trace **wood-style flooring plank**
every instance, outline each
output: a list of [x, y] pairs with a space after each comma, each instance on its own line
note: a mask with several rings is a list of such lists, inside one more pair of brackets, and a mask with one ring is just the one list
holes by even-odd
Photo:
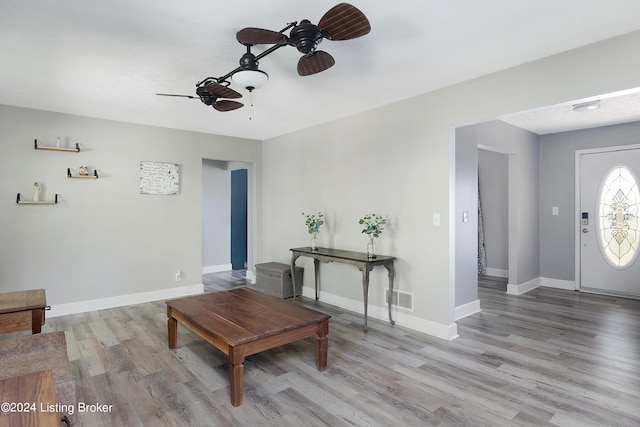
[[[81, 403], [114, 405], [110, 413], [78, 413], [78, 426], [293, 426], [541, 426], [640, 426], [640, 301], [539, 287], [522, 296], [506, 295], [506, 280], [487, 277], [480, 279], [479, 296], [482, 312], [457, 321], [459, 338], [447, 342], [370, 317], [368, 334], [362, 332], [362, 315], [306, 298], [297, 299], [300, 304], [331, 314], [327, 371], [317, 372], [314, 337], [250, 356], [245, 361], [244, 398], [241, 407], [232, 408], [229, 395], [229, 370], [225, 355], [185, 328], [178, 328], [178, 348], [171, 350], [167, 347], [166, 305], [161, 301], [48, 319], [43, 331], [66, 330], [69, 356]], [[243, 272], [230, 272], [204, 276], [205, 291], [217, 291], [247, 285]]]

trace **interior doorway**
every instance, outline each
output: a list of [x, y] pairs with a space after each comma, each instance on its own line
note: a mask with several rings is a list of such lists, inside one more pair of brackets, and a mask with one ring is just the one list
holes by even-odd
[[478, 179], [479, 183], [478, 238], [479, 253], [483, 247], [486, 261], [485, 265], [481, 266], [479, 260], [479, 275], [508, 278], [509, 264], [508, 266], [509, 209], [508, 155], [503, 153], [480, 147], [478, 151]]
[[255, 258], [254, 236], [255, 230], [255, 186], [254, 167], [253, 163], [203, 159], [202, 164], [202, 274], [236, 271], [245, 271], [246, 279], [253, 280], [252, 266]]
[[231, 258], [232, 270], [242, 270], [247, 268], [247, 249], [248, 189], [248, 173], [247, 169], [231, 170], [231, 225]]

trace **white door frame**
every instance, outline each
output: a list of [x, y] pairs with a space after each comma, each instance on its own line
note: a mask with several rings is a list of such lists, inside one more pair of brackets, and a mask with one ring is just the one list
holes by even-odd
[[635, 149], [640, 149], [640, 144], [630, 144], [628, 145], [616, 146], [577, 150], [575, 152], [575, 213], [574, 217], [575, 243], [575, 290], [581, 290], [581, 237], [580, 233], [581, 225], [581, 208], [580, 204], [581, 184], [581, 156], [584, 154], [590, 154]]

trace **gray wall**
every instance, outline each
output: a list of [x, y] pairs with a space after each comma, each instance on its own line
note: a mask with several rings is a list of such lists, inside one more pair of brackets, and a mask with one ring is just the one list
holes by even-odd
[[[575, 280], [575, 235], [576, 231], [575, 206], [575, 150], [634, 144], [640, 143], [640, 122], [540, 136], [540, 225], [541, 229], [540, 246], [540, 273], [542, 277], [571, 281]], [[553, 205], [559, 207], [559, 215], [555, 216], [551, 215]]]
[[231, 256], [230, 245], [231, 235], [230, 231], [231, 225], [231, 208], [230, 204], [231, 194], [231, 173], [228, 169], [228, 162], [208, 159], [203, 159], [202, 186], [203, 190], [202, 209], [202, 228], [203, 232], [202, 251], [202, 259], [203, 267], [206, 271], [207, 267], [219, 267], [231, 263]]
[[[508, 192], [509, 216], [508, 221], [509, 251], [509, 284], [519, 285], [539, 277], [539, 159], [538, 136], [532, 133], [500, 121], [491, 121], [456, 129], [456, 223], [456, 307], [477, 300], [477, 224], [478, 146], [482, 146], [508, 154]], [[469, 212], [469, 222], [462, 222], [463, 212]]]
[[[485, 239], [485, 249], [487, 261], [487, 270], [491, 268], [490, 273], [496, 274], [508, 270], [508, 155], [482, 149], [478, 151], [478, 170]], [[500, 272], [492, 271], [491, 270], [500, 270]]]
[[[455, 303], [456, 307], [473, 302], [478, 299], [477, 288], [477, 238], [478, 234], [477, 211], [478, 143], [477, 136], [478, 126], [467, 126], [456, 129], [455, 146], [455, 169], [456, 173], [455, 216], [456, 231], [455, 236], [455, 256], [456, 274]], [[462, 217], [466, 211], [468, 221], [464, 222]]]
[[[379, 243], [380, 252], [397, 256], [397, 284], [400, 289], [414, 294], [415, 311], [409, 315], [398, 312], [398, 324], [450, 339], [456, 334], [455, 308], [468, 285], [474, 293], [475, 283], [460, 283], [461, 266], [457, 265], [457, 252], [463, 249], [456, 240], [459, 224], [454, 197], [460, 191], [456, 176], [454, 135], [456, 126], [482, 121], [507, 114], [640, 86], [640, 56], [636, 55], [640, 31], [553, 56], [365, 112], [264, 141], [262, 183], [264, 208], [261, 212], [262, 229], [261, 248], [265, 259], [286, 262], [290, 259], [289, 247], [309, 244], [300, 212], [322, 210], [327, 214], [327, 227], [320, 233], [321, 245], [363, 251], [367, 243], [359, 233], [357, 219], [366, 213], [377, 212], [389, 216], [391, 223]], [[534, 134], [532, 143], [521, 144], [527, 161], [510, 161], [509, 175], [519, 179], [522, 194], [510, 192], [509, 203], [519, 206], [510, 236], [522, 234], [510, 254], [509, 273], [518, 284], [539, 277], [539, 191], [537, 138]], [[322, 266], [322, 290], [337, 303], [362, 310], [359, 272], [335, 263]], [[374, 270], [370, 292], [370, 314], [384, 318], [384, 274]], [[440, 226], [433, 226], [433, 215], [440, 215]], [[475, 240], [466, 243], [473, 248], [477, 245]], [[476, 263], [473, 259], [470, 271], [475, 271]]]
[[[0, 291], [46, 287], [48, 303], [54, 305], [169, 289], [201, 283], [202, 261], [202, 159], [238, 160], [260, 164], [261, 144], [255, 141], [117, 122], [0, 105], [0, 196]], [[180, 163], [180, 194], [171, 196], [141, 195], [139, 191], [139, 164], [141, 160]], [[16, 192], [31, 199], [33, 184], [37, 179], [46, 188], [43, 196], [49, 199], [60, 193], [60, 203], [54, 206], [16, 205]], [[32, 141], [37, 138], [44, 145], [54, 145], [57, 135], [73, 146], [77, 141], [81, 147], [81, 153], [70, 153], [34, 150]], [[96, 180], [67, 179], [67, 167], [77, 168], [80, 164], [99, 169], [100, 178]], [[177, 269], [184, 272], [182, 282], [174, 281]]]
[[[511, 113], [640, 86], [640, 57], [637, 53], [640, 31], [523, 65], [264, 142], [258, 142], [0, 106], [0, 174], [0, 216], [0, 287], [20, 289], [46, 285], [51, 304], [175, 287], [174, 270], [181, 267], [185, 272], [184, 284], [197, 283], [202, 275], [202, 159], [237, 160], [254, 163], [255, 173], [250, 172], [250, 185], [254, 185], [252, 229], [258, 238], [248, 264], [266, 261], [289, 261], [289, 247], [309, 244], [300, 211], [325, 210], [329, 223], [321, 234], [321, 244], [362, 251], [367, 247], [356, 220], [363, 215], [374, 211], [389, 217], [390, 223], [379, 244], [379, 252], [397, 255], [397, 287], [414, 294], [415, 312], [398, 314], [398, 324], [450, 339], [456, 336], [455, 313], [458, 291], [456, 230], [459, 224], [456, 210], [455, 127]], [[141, 196], [137, 188], [139, 160], [169, 161], [182, 164], [182, 187], [180, 196]], [[323, 269], [322, 290], [363, 310], [359, 271], [331, 263]], [[540, 246], [530, 239], [521, 239], [513, 252], [519, 258], [535, 260], [530, 265], [510, 262], [509, 272], [519, 280], [538, 276]], [[57, 206], [16, 206], [15, 192], [30, 194], [35, 179], [45, 182], [47, 191], [62, 193], [62, 203]], [[35, 152], [32, 147], [34, 137], [51, 142], [60, 134], [87, 147], [81, 154]], [[369, 314], [385, 318], [384, 271], [373, 271]], [[76, 163], [99, 168], [105, 177], [95, 181], [68, 181], [63, 173]], [[538, 203], [534, 209], [517, 210], [516, 231], [537, 230]], [[512, 162], [510, 158], [509, 176], [532, 176], [537, 163]], [[537, 194], [540, 181], [535, 179], [521, 190]], [[433, 224], [433, 215], [440, 215], [440, 226]], [[509, 205], [517, 202], [510, 190]], [[531, 148], [528, 155], [539, 155]]]

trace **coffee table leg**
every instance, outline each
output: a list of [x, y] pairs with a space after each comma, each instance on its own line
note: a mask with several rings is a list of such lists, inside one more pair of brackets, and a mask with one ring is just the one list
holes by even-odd
[[231, 400], [232, 406], [236, 407], [242, 405], [243, 393], [243, 378], [244, 364], [243, 366], [244, 358], [242, 347], [230, 347], [229, 352], [229, 359], [230, 365], [229, 369], [230, 373]]
[[324, 371], [327, 365], [328, 345], [328, 324], [329, 326], [328, 319], [323, 321], [318, 324], [317, 341], [317, 363], [319, 371]]
[[177, 321], [175, 318], [169, 317], [168, 320], [168, 345], [170, 349], [175, 349], [177, 345]]
[[32, 334], [36, 334], [41, 333], [42, 322], [44, 314], [44, 309], [33, 309], [32, 311], [31, 309], [32, 317]]

